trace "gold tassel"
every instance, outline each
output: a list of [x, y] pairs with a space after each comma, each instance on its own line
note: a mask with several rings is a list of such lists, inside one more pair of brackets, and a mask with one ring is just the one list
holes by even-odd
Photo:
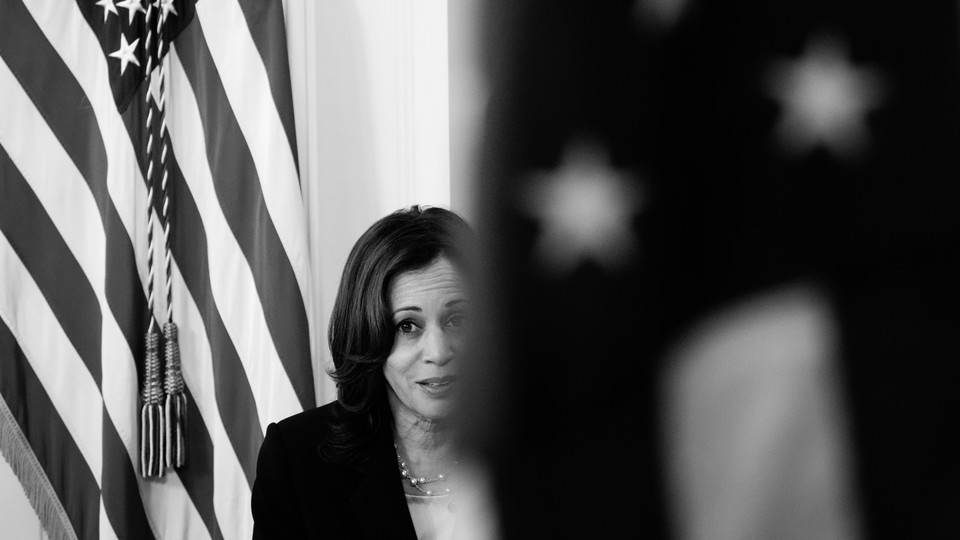
[[166, 419], [165, 441], [166, 457], [165, 461], [167, 467], [179, 468], [183, 467], [186, 461], [186, 398], [184, 390], [184, 383], [181, 370], [178, 340], [178, 329], [174, 322], [170, 321], [164, 324], [163, 330], [165, 342], [165, 357], [166, 367], [165, 380], [166, 398], [165, 407]]
[[162, 390], [160, 379], [159, 336], [151, 323], [151, 328], [148, 332], [146, 338], [146, 352], [144, 389], [142, 394], [140, 447], [141, 453], [141, 473], [143, 477], [163, 476], [164, 470], [163, 456], [164, 452], [164, 422], [163, 405], [161, 401]]

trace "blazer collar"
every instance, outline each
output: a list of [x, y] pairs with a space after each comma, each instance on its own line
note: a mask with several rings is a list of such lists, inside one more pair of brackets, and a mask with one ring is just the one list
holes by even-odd
[[416, 540], [416, 534], [398, 473], [395, 450], [389, 427], [385, 426], [380, 429], [372, 446], [369, 460], [363, 468], [363, 477], [348, 501], [367, 537], [373, 539], [391, 539]]

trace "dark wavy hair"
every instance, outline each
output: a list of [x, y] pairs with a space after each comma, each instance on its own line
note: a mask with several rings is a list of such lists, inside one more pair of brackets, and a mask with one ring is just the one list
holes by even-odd
[[395, 334], [389, 303], [389, 287], [392, 279], [398, 274], [427, 267], [439, 257], [447, 257], [461, 273], [468, 271], [467, 248], [473, 235], [469, 225], [456, 213], [442, 208], [416, 205], [393, 212], [375, 222], [354, 244], [344, 268], [329, 324], [328, 339], [334, 366], [329, 373], [337, 385], [338, 403], [335, 420], [329, 435], [320, 447], [320, 452], [329, 459], [339, 462], [354, 463], [363, 455], [361, 451], [384, 422], [392, 422], [386, 399], [386, 383], [382, 367], [393, 347]]

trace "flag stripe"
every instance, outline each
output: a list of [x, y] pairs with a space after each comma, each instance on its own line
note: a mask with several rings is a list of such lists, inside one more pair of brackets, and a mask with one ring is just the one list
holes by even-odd
[[285, 250], [303, 297], [307, 298], [309, 256], [303, 232], [306, 221], [294, 155], [287, 140], [289, 135], [282, 124], [279, 113], [273, 105], [269, 76], [262, 62], [245, 60], [259, 58], [259, 52], [249, 31], [227, 31], [231, 28], [247, 28], [247, 20], [236, 0], [208, 0], [198, 5], [196, 13], [213, 63], [217, 66], [220, 82], [259, 175], [270, 178], [268, 182], [257, 183], [274, 227]]
[[[221, 496], [211, 501], [220, 530], [213, 533], [213, 537], [238, 538], [249, 538], [251, 533], [242, 529], [249, 521], [249, 506], [240, 502], [249, 499], [250, 486], [221, 420], [215, 392], [215, 380], [218, 376], [214, 368], [210, 341], [204, 332], [205, 324], [198, 308], [189, 295], [179, 267], [175, 260], [172, 269], [175, 295], [174, 316], [181, 326], [181, 353], [183, 357], [190, 358], [190, 362], [182, 364], [184, 379], [189, 388], [195, 389], [193, 402], [208, 427], [209, 436], [212, 442], [212, 461], [211, 465], [212, 487], [214, 493], [231, 494], [229, 498]], [[194, 453], [191, 445], [189, 469], [192, 476], [194, 469]]]
[[[32, 16], [19, 1], [1, 0], [7, 9], [5, 13], [19, 33], [12, 43], [0, 37], [0, 55], [19, 57], [14, 64], [8, 64], [29, 95], [86, 182], [97, 203], [107, 235], [106, 293], [108, 302], [132, 351], [142, 351], [142, 337], [138, 335], [145, 314], [135, 262], [133, 251], [117, 212], [109, 198], [105, 181], [108, 168], [106, 162], [107, 153], [100, 135], [98, 121], [89, 107], [79, 107], [74, 104], [89, 103], [90, 99]], [[51, 35], [63, 37], [70, 25]], [[19, 49], [24, 46], [29, 47], [30, 55], [19, 54]], [[40, 10], [39, 17], [51, 12]], [[81, 127], [89, 127], [85, 132]]]
[[103, 418], [103, 451], [107, 465], [103, 468], [101, 488], [103, 500], [108, 518], [119, 538], [153, 538], [154, 534], [148, 523], [143, 502], [141, 498], [137, 482], [137, 473], [127, 451], [105, 408]]
[[266, 69], [273, 100], [283, 126], [293, 158], [293, 162], [299, 180], [299, 162], [296, 143], [294, 115], [283, 6], [280, 2], [264, 2], [248, 0], [240, 0], [239, 4], [244, 14], [254, 42]]
[[178, 56], [196, 95], [203, 124], [208, 157], [218, 196], [228, 222], [250, 264], [274, 343], [303, 408], [315, 406], [312, 370], [309, 363], [309, 337], [304, 300], [295, 273], [265, 204], [256, 167], [218, 76], [219, 71], [210, 54], [198, 24], [191, 24], [181, 35], [177, 43]]
[[[129, 348], [111, 317], [104, 321], [101, 309], [107, 301], [103, 299], [105, 235], [89, 189], [48, 127], [56, 130], [57, 124], [45, 123], [28, 98], [13, 81], [9, 72], [0, 67], [0, 79], [8, 90], [0, 107], [13, 122], [0, 129], [0, 138], [8, 151], [17, 151], [9, 157], [25, 165], [24, 171], [39, 189], [31, 189], [30, 182], [19, 173], [7, 176], [12, 198], [2, 204], [4, 216], [1, 224], [12, 246], [43, 293], [66, 335], [94, 377], [98, 388], [103, 388], [102, 362], [125, 358], [128, 364], [114, 370], [113, 377], [124, 367], [133, 370]], [[131, 528], [128, 532], [139, 537], [149, 531], [138, 491], [124, 492], [131, 483], [137, 486], [131, 457], [112, 422], [102, 424], [101, 451], [105, 462], [113, 464], [101, 471], [104, 509], [112, 524]], [[134, 445], [137, 422], [130, 410], [136, 406], [136, 376], [131, 372], [132, 385], [108, 384], [104, 393], [104, 406], [130, 418], [125, 425], [126, 439]], [[17, 135], [6, 132], [12, 124], [33, 127]], [[125, 388], [129, 396], [107, 400]], [[51, 182], [55, 177], [49, 170], [60, 171], [59, 182]], [[90, 281], [100, 284], [101, 294], [97, 294]], [[31, 245], [43, 245], [43, 250], [30, 249]], [[48, 201], [48, 207], [38, 198], [42, 195]], [[60, 230], [69, 231], [67, 237], [61, 236]], [[73, 245], [68, 245], [66, 238], [74, 239]]]
[[98, 484], [80, 451], [21, 348], [5, 321], [4, 313], [0, 313], [0, 394], [15, 417], [53, 489], [56, 493], [78, 537], [83, 538], [94, 538], [98, 529], [100, 494]]
[[108, 304], [135, 359], [143, 355], [142, 329], [146, 322], [146, 307], [129, 232], [132, 226], [119, 210], [129, 205], [129, 195], [111, 199], [110, 191], [129, 192], [130, 176], [137, 173], [131, 145], [114, 145], [119, 117], [107, 79], [107, 66], [104, 59], [88, 54], [98, 46], [95, 35], [76, 9], [51, 9], [49, 4], [33, 0], [26, 5], [40, 28], [45, 29], [42, 36], [35, 39], [49, 42], [56, 54], [47, 54], [37, 60], [47, 70], [51, 70], [48, 77], [57, 79], [69, 76], [72, 85], [74, 78], [80, 89], [67, 97], [81, 100], [96, 120], [101, 136], [79, 142], [81, 153], [85, 144], [93, 144], [97, 148], [103, 148], [109, 164], [104, 177], [99, 170], [81, 170], [97, 203], [107, 238], [106, 249], [106, 273], [105, 290]]
[[[14, 251], [4, 231], [0, 236], [0, 282], [7, 286], [0, 290], [0, 310], [7, 326], [16, 338], [37, 377], [54, 406], [98, 485], [98, 493], [103, 460], [100, 440], [102, 403], [95, 383], [66, 337], [38, 288]], [[0, 152], [0, 161], [7, 161], [6, 153]]]
[[[218, 202], [206, 155], [200, 144], [178, 144], [190, 140], [183, 135], [202, 132], [203, 128], [196, 101], [183, 98], [169, 119], [171, 138], [180, 166], [197, 206], [206, 210], [202, 217], [207, 237], [224, 239], [219, 242], [208, 244], [208, 258], [212, 273], [221, 277], [212, 283], [212, 293], [223, 316], [224, 323], [236, 346], [256, 401], [261, 430], [265, 431], [269, 422], [298, 412], [301, 408], [293, 386], [287, 377], [263, 315], [264, 311], [255, 292], [256, 287], [251, 270], [228, 225]], [[192, 91], [180, 68], [179, 57], [173, 53], [171, 94], [190, 97]], [[236, 290], [250, 291], [250, 294], [236, 294]]]
[[[74, 344], [84, 339], [94, 340], [97, 345], [95, 351], [75, 346], [80, 359], [87, 365], [95, 364], [99, 369], [101, 336], [104, 330], [96, 296], [85, 277], [85, 273], [58, 232], [49, 215], [18, 169], [3, 167], [4, 192], [11, 196], [0, 202], [0, 228], [47, 300], [47, 304], [57, 318], [67, 338]], [[101, 413], [108, 421], [101, 424], [102, 436], [100, 450], [103, 461], [111, 465], [101, 469], [101, 484], [104, 506], [112, 524], [131, 529], [118, 531], [123, 535], [127, 533], [139, 538], [148, 536], [149, 530], [139, 492], [126, 489], [131, 484], [136, 487], [135, 473], [129, 454], [113, 424], [106, 417], [106, 409], [101, 408]], [[12, 164], [10, 156], [3, 150], [3, 163]], [[65, 312], [70, 313], [71, 322], [64, 326]], [[136, 403], [135, 393], [131, 402], [120, 404], [127, 407]], [[31, 245], [43, 245], [43, 250], [30, 249]], [[71, 307], [85, 308], [73, 313]], [[86, 457], [99, 460], [100, 455]], [[8, 92], [6, 104], [13, 95]], [[100, 387], [102, 380], [95, 383]], [[103, 403], [99, 398], [95, 403]]]
[[30, 95], [40, 113], [51, 125], [53, 129], [64, 148], [88, 181], [106, 176], [107, 162], [106, 152], [100, 139], [97, 121], [88, 107], [82, 106], [85, 102], [84, 93], [70, 71], [63, 63], [24, 4], [18, 0], [0, 0], [0, 8], [4, 13], [5, 25], [4, 32], [0, 32], [0, 52], [26, 92]]
[[196, 399], [188, 386], [185, 388], [188, 414], [187, 431], [189, 453], [186, 474], [179, 474], [182, 483], [203, 521], [212, 540], [223, 540], [223, 536], [214, 511], [214, 449], [209, 430], [197, 405]]
[[[174, 229], [171, 249], [177, 248], [174, 252], [186, 285], [200, 310], [206, 332], [211, 345], [213, 369], [215, 374], [214, 387], [221, 420], [251, 487], [255, 474], [256, 458], [263, 438], [254, 397], [237, 351], [229, 335], [213, 298], [210, 272], [207, 257], [207, 241], [199, 215], [187, 187], [181, 180], [178, 184], [175, 211], [175, 217], [178, 227]], [[173, 160], [171, 174], [178, 178], [182, 178]], [[190, 247], [189, 256], [182, 256], [180, 246]]]
[[[51, 275], [34, 274], [34, 279], [42, 283], [59, 282], [61, 287], [82, 295], [93, 294], [101, 314], [108, 309], [105, 290], [108, 261], [106, 254], [107, 244], [98, 209], [89, 187], [29, 99], [14, 83], [5, 63], [0, 68], [0, 81], [5, 82], [6, 91], [0, 107], [4, 117], [12, 120], [0, 127], [0, 138], [12, 160], [16, 161], [27, 185], [12, 184], [12, 189], [25, 198], [26, 204], [15, 211], [40, 219], [39, 215], [34, 216], [34, 205], [42, 206], [51, 220], [33, 231], [34, 225], [28, 218], [20, 224], [35, 233], [51, 239], [51, 247], [64, 248], [64, 256], [53, 252], [48, 255], [68, 260], [64, 268], [51, 268], [47, 265], [35, 265]], [[82, 356], [101, 355], [108, 361], [121, 355], [130, 361], [130, 350], [114, 319], [107, 314], [106, 318], [96, 317], [90, 318], [91, 328], [81, 328], [87, 339], [96, 341], [101, 350], [88, 351], [87, 347], [77, 347]], [[71, 308], [84, 306], [82, 297], [70, 300]], [[33, 266], [29, 259], [35, 256], [25, 252], [23, 258], [28, 267]], [[88, 315], [81, 312], [77, 318], [84, 322]], [[71, 268], [72, 257], [76, 259], [79, 267]], [[31, 129], [16, 129], [17, 125], [29, 125]], [[99, 380], [100, 387], [112, 388]], [[53, 296], [64, 296], [64, 293], [52, 292]], [[102, 331], [102, 336], [96, 336], [97, 329]], [[98, 373], [103, 377], [103, 365]]]
[[[7, 147], [13, 140], [9, 138], [5, 128], [0, 128], [0, 166], [3, 174], [0, 179], [5, 196], [0, 201], [0, 227], [37, 284], [63, 330], [98, 387], [101, 383], [100, 353], [101, 349], [101, 317], [96, 296], [86, 279], [80, 267], [37, 198], [7, 152]], [[0, 86], [8, 84], [4, 62], [0, 62]], [[10, 103], [11, 93], [4, 93], [1, 107]], [[43, 246], [42, 250], [33, 247]]]

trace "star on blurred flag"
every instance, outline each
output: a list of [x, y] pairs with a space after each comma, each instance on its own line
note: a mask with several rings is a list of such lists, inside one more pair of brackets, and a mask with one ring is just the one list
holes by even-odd
[[637, 239], [631, 227], [632, 218], [642, 207], [638, 184], [630, 175], [612, 167], [604, 150], [596, 144], [579, 141], [573, 143], [567, 148], [557, 169], [532, 175], [526, 189], [519, 192], [524, 213], [538, 220], [540, 230], [533, 253], [543, 267], [562, 276], [587, 260], [593, 260], [608, 270], [616, 270], [634, 257], [637, 249]]
[[809, 153], [816, 145], [822, 145], [837, 157], [844, 159], [855, 158], [865, 150], [869, 140], [869, 131], [866, 122], [866, 114], [881, 102], [883, 96], [882, 79], [876, 71], [865, 67], [857, 67], [848, 60], [846, 48], [840, 40], [834, 38], [818, 37], [810, 41], [801, 59], [776, 61], [768, 73], [767, 92], [782, 105], [781, 116], [775, 130], [780, 145], [788, 154], [799, 157]]

